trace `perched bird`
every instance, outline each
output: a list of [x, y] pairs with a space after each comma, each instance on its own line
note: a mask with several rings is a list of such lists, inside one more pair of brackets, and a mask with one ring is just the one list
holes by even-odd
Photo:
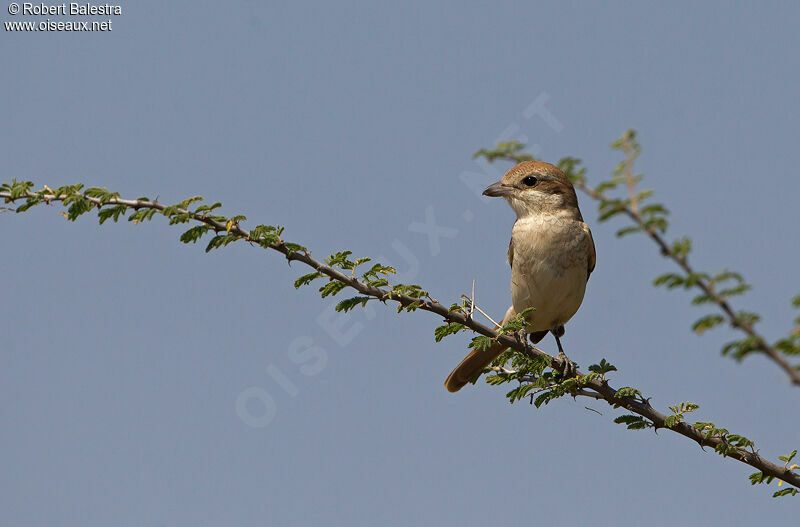
[[[511, 267], [511, 289], [512, 305], [505, 314], [501, 326], [516, 314], [528, 308], [536, 308], [528, 317], [525, 331], [533, 343], [537, 343], [549, 332], [553, 333], [559, 349], [559, 358], [570, 364], [559, 341], [564, 332], [564, 326], [577, 311], [583, 300], [587, 281], [595, 266], [596, 252], [590, 229], [583, 221], [573, 185], [562, 171], [554, 165], [539, 161], [524, 161], [511, 168], [501, 180], [489, 186], [482, 194], [488, 196], [505, 198], [517, 215], [508, 250], [508, 260]], [[471, 351], [452, 372], [444, 383], [449, 392], [456, 392], [473, 379], [506, 348], [496, 343], [487, 349]]]

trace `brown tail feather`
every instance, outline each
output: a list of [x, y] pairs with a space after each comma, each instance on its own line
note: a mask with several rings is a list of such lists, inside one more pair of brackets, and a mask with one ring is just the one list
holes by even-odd
[[474, 378], [496, 358], [505, 348], [501, 345], [496, 343], [486, 349], [482, 350], [473, 350], [462, 360], [450, 374], [446, 380], [444, 385], [449, 392], [456, 392], [459, 390]]
[[[444, 385], [449, 392], [456, 392], [472, 380], [498, 356], [507, 348], [495, 342], [493, 345], [486, 349], [481, 351], [473, 350], [462, 360], [450, 374], [446, 380]], [[509, 321], [515, 314], [514, 306], [510, 306], [499, 326], [495, 326], [495, 330]]]

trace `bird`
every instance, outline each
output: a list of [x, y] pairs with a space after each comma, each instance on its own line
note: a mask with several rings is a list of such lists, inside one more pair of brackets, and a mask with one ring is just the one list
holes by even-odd
[[[506, 172], [502, 179], [486, 188], [482, 195], [505, 198], [516, 214], [507, 256], [511, 271], [511, 290], [512, 304], [495, 330], [507, 323], [511, 318], [529, 308], [535, 309], [527, 315], [524, 331], [535, 345], [550, 332], [555, 338], [559, 351], [558, 357], [568, 367], [572, 365], [563, 350], [560, 339], [564, 334], [564, 325], [575, 315], [583, 300], [588, 279], [595, 267], [596, 251], [591, 231], [583, 220], [574, 188], [568, 177], [557, 167], [547, 162], [532, 160], [519, 163]], [[456, 392], [474, 379], [507, 348], [496, 342], [486, 349], [473, 350], [461, 361], [443, 383], [449, 392]]]

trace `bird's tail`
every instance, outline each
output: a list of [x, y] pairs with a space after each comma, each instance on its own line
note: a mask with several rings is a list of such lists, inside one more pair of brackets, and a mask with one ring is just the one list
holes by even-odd
[[[456, 392], [476, 377], [496, 358], [507, 348], [495, 342], [488, 348], [481, 350], [472, 350], [456, 367], [450, 374], [446, 380], [444, 385], [449, 392]], [[500, 325], [494, 328], [497, 329], [508, 321], [508, 320], [516, 314], [512, 305], [507, 311]]]
[[505, 347], [497, 343], [493, 343], [489, 348], [481, 350], [472, 350], [456, 367], [450, 374], [446, 380], [444, 385], [449, 392], [457, 392], [464, 386], [483, 371], [488, 365], [504, 351]]

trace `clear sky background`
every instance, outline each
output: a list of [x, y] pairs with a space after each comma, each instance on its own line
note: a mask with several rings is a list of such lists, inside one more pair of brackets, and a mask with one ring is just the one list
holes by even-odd
[[[733, 8], [725, 3], [421, 3], [401, 8], [392, 3], [212, 1], [127, 2], [107, 33], [10, 33], [0, 35], [2, 180], [25, 179], [53, 186], [77, 182], [172, 203], [198, 193], [255, 223], [284, 224], [287, 239], [307, 245], [318, 258], [344, 248], [394, 264], [404, 280], [422, 284], [445, 303], [476, 286], [478, 304], [500, 317], [510, 302], [506, 249], [514, 214], [504, 202], [479, 198], [463, 179], [492, 183], [509, 165], [487, 167], [471, 159], [471, 153], [502, 138], [526, 138], [540, 158], [581, 157], [592, 183], [606, 177], [621, 158], [607, 146], [629, 126], [638, 129], [644, 150], [637, 167], [672, 213], [670, 240], [689, 233], [695, 243], [694, 262], [699, 269], [741, 271], [755, 288], [735, 305], [764, 315], [760, 329], [773, 340], [789, 333], [792, 295], [800, 294], [796, 157], [800, 126], [799, 7], [791, 2]], [[144, 225], [66, 222], [57, 206], [0, 215], [2, 290], [0, 321], [0, 524], [17, 526], [408, 525], [603, 524], [663, 526], [684, 523], [789, 525], [797, 519], [798, 498], [771, 499], [772, 488], [751, 488], [748, 466], [722, 458], [673, 433], [630, 432], [611, 421], [620, 413], [597, 401], [561, 399], [542, 409], [505, 402], [503, 390], [481, 384], [450, 395], [441, 383], [466, 350], [466, 334], [435, 344], [432, 330], [441, 322], [425, 312], [401, 316], [382, 306], [341, 319], [312, 287], [295, 292], [292, 281], [308, 269], [243, 244], [205, 255], [202, 246], [185, 246], [162, 217]], [[692, 420], [709, 420], [752, 438], [770, 460], [800, 446], [798, 391], [771, 362], [755, 357], [738, 366], [718, 352], [734, 335], [725, 328], [698, 338], [689, 325], [706, 311], [689, 305], [690, 294], [653, 289], [652, 278], [673, 268], [644, 237], [614, 238], [622, 222], [597, 224], [595, 204], [581, 195], [582, 212], [593, 229], [599, 258], [582, 309], [567, 327], [566, 350], [582, 367], [606, 358], [620, 368], [612, 383], [639, 387], [660, 410], [685, 399], [702, 405]], [[426, 233], [426, 217], [445, 231], [433, 242]], [[8, 17], [4, 0], [0, 20], [42, 20], [47, 17]], [[550, 115], [525, 113], [537, 100]], [[310, 345], [317, 358], [297, 364]]]

